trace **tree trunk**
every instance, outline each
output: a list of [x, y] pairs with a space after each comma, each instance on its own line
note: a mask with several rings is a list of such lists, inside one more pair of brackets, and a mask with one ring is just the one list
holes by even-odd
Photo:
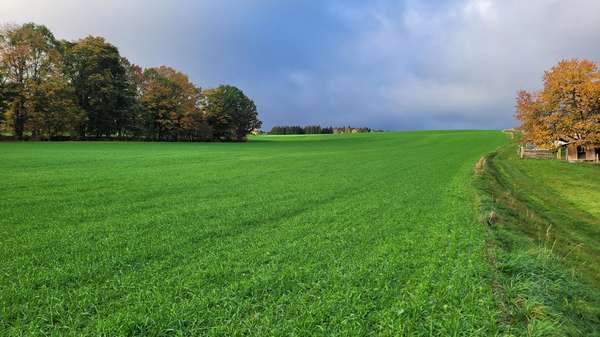
[[24, 109], [22, 100], [19, 98], [16, 103], [15, 106], [13, 120], [14, 134], [18, 140], [24, 139], [23, 138], [24, 128], [25, 122]]

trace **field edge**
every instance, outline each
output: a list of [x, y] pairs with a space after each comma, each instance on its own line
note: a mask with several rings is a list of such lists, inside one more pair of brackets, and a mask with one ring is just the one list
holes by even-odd
[[548, 228], [546, 237], [538, 241], [515, 229], [525, 221], [537, 217], [537, 211], [518, 198], [502, 180], [507, 178], [496, 166], [497, 161], [504, 160], [498, 155], [504, 151], [512, 151], [515, 146], [514, 140], [508, 144], [482, 157], [474, 169], [474, 184], [478, 193], [479, 223], [485, 228], [487, 236], [486, 254], [493, 271], [492, 287], [501, 313], [498, 324], [500, 331], [508, 336], [600, 336], [600, 292], [583, 281], [575, 269], [565, 264], [565, 256], [556, 252], [550, 235], [551, 223]]

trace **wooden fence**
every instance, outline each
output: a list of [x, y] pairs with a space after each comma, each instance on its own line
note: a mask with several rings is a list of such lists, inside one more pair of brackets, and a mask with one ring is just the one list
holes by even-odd
[[556, 159], [556, 155], [554, 151], [543, 149], [535, 149], [527, 148], [523, 146], [521, 146], [519, 150], [519, 154], [520, 158], [544, 159]]

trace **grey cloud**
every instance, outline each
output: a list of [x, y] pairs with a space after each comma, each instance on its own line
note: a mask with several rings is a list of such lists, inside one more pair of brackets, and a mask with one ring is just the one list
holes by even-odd
[[346, 1], [204, 0], [147, 1], [5, 0], [0, 3], [3, 22], [33, 21], [48, 25], [59, 37], [73, 39], [91, 34], [104, 36], [117, 45], [130, 60], [143, 66], [167, 64], [186, 72], [198, 84], [205, 87], [227, 82], [239, 86], [254, 98], [267, 128], [275, 124], [351, 124], [390, 129], [500, 128], [513, 126], [514, 94], [519, 88], [534, 89], [540, 86], [543, 72], [563, 58], [587, 58], [600, 61], [600, 19], [600, 0], [468, 0], [426, 1], [406, 0]]

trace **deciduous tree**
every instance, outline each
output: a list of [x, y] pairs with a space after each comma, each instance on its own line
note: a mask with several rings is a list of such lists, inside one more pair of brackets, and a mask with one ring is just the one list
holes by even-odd
[[227, 85], [222, 85], [216, 88], [204, 91], [204, 113], [209, 124], [213, 129], [216, 138], [222, 140], [231, 140], [240, 141], [246, 139], [247, 135], [254, 129], [259, 129], [263, 123], [258, 119], [257, 109], [254, 102], [250, 99], [239, 89], [235, 87]]
[[15, 137], [22, 138], [27, 119], [26, 94], [31, 91], [33, 87], [39, 84], [50, 67], [58, 51], [58, 43], [51, 32], [45, 26], [28, 23], [21, 26], [6, 26], [0, 32], [0, 62], [5, 71], [6, 85], [11, 86], [12, 93], [8, 103], [11, 109], [12, 121]]
[[550, 147], [556, 141], [561, 140], [573, 144], [580, 145], [597, 144], [600, 140], [600, 73], [596, 63], [585, 60], [564, 60], [544, 74], [544, 87], [541, 91], [533, 93], [522, 91], [517, 94], [516, 116], [521, 122], [521, 127], [525, 136], [525, 140], [541, 146]]
[[81, 129], [82, 136], [87, 134], [98, 136], [122, 135], [125, 131], [132, 108], [135, 101], [135, 93], [127, 75], [126, 67], [128, 63], [125, 59], [121, 57], [117, 48], [100, 37], [90, 36], [68, 45], [66, 49], [67, 73], [75, 89], [79, 105], [87, 114], [87, 120]]
[[31, 87], [26, 96], [27, 97], [25, 106], [28, 111], [28, 119], [25, 126], [26, 130], [30, 131], [32, 135], [44, 138], [51, 138], [59, 136], [71, 135], [79, 130], [81, 124], [85, 122], [85, 114], [78, 106], [74, 89], [59, 69], [55, 69], [45, 77], [43, 81]]
[[210, 131], [206, 123], [201, 110], [201, 89], [192, 84], [186, 75], [169, 67], [162, 66], [158, 68], [149, 68], [144, 73], [144, 82], [140, 102], [146, 114], [148, 123], [148, 129], [154, 134], [154, 138], [163, 139], [202, 139], [209, 138]]
[[74, 130], [81, 136], [139, 138], [166, 140], [211, 140], [217, 138], [221, 140], [242, 140], [254, 129], [260, 127], [255, 104], [240, 90], [231, 86], [223, 86], [203, 92], [189, 80], [185, 74], [168, 67], [160, 67], [143, 70], [120, 55], [117, 48], [100, 37], [90, 36], [74, 42], [56, 40], [46, 27], [33, 24], [27, 24], [20, 26], [8, 26], [0, 29], [0, 126], [4, 131], [8, 126], [14, 135], [21, 139], [26, 131], [34, 137], [48, 138], [73, 134]]

